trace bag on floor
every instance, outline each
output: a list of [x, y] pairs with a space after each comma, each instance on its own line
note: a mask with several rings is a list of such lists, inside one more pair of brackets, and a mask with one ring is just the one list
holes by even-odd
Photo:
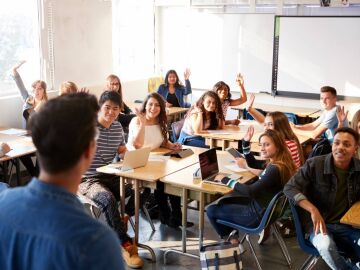
[[238, 244], [232, 244], [229, 242], [220, 242], [200, 247], [200, 254], [201, 270], [242, 270], [241, 252]]

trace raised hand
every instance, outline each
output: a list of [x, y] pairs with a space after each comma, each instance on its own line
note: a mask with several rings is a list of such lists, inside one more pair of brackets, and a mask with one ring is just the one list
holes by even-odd
[[342, 124], [347, 119], [348, 111], [345, 112], [344, 106], [338, 106], [336, 110], [336, 114], [338, 121], [338, 122]]
[[188, 80], [191, 74], [190, 69], [188, 68], [186, 68], [184, 72], [184, 79], [187, 80]]
[[255, 101], [255, 96], [254, 94], [250, 94], [249, 98], [246, 105], [246, 110], [248, 111], [253, 107], [254, 99]]
[[85, 87], [81, 87], [83, 88], [79, 88], [77, 91], [77, 93], [84, 92], [85, 93], [89, 93], [89, 89]]
[[16, 75], [17, 71], [17, 69], [21, 67], [25, 62], [26, 64], [26, 60], [23, 60], [21, 61], [16, 65], [12, 68], [12, 71], [13, 75]]
[[241, 73], [238, 73], [236, 77], [236, 81], [239, 86], [243, 86], [244, 85], [244, 81], [243, 77]]
[[252, 125], [251, 124], [248, 128], [248, 129], [243, 139], [243, 140], [247, 141], [251, 141], [252, 136], [253, 138], [254, 132], [254, 126]]
[[146, 118], [145, 113], [143, 113], [139, 110], [141, 109], [135, 108], [135, 113], [138, 118], [138, 119], [140, 123], [140, 125], [145, 125], [146, 123]]

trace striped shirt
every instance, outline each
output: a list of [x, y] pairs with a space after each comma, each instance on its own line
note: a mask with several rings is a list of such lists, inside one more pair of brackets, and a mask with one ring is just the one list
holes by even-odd
[[301, 166], [301, 163], [299, 151], [298, 147], [295, 141], [291, 140], [285, 140], [287, 146], [290, 152], [292, 158], [297, 169]]
[[101, 173], [96, 172], [96, 169], [102, 166], [108, 165], [108, 164], [112, 163], [118, 152], [118, 147], [125, 144], [125, 139], [123, 129], [120, 123], [115, 120], [108, 129], [104, 127], [99, 123], [97, 123], [97, 127], [99, 131], [99, 136], [97, 140], [97, 147], [95, 155], [91, 165], [87, 172], [85, 174], [86, 177], [98, 175]]

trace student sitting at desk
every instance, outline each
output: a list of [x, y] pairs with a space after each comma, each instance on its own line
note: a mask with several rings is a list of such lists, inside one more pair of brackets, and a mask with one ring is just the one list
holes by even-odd
[[109, 90], [118, 92], [121, 98], [122, 102], [120, 109], [120, 113], [118, 117], [118, 120], [122, 126], [125, 134], [127, 137], [130, 122], [135, 115], [132, 111], [125, 103], [123, 100], [122, 86], [119, 77], [113, 74], [110, 74], [106, 79], [106, 90]]
[[318, 119], [310, 123], [303, 125], [293, 125], [293, 129], [299, 134], [303, 134], [312, 138], [313, 139], [318, 139], [323, 133], [327, 139], [332, 142], [334, 135], [335, 130], [338, 125], [338, 121], [336, 115], [337, 104], [336, 106], [337, 98], [337, 92], [335, 88], [328, 86], [323, 86], [320, 90], [320, 102], [321, 106], [324, 110]]
[[184, 145], [197, 146], [195, 147], [209, 148], [205, 143], [205, 139], [200, 135], [208, 131], [205, 130], [218, 129], [223, 129], [225, 122], [219, 96], [215, 92], [211, 91], [206, 91], [200, 98], [189, 110], [185, 117], [185, 121], [179, 137], [178, 142]]
[[31, 117], [29, 125], [32, 132], [32, 138], [35, 145], [41, 166], [41, 172], [39, 178], [34, 178], [27, 186], [4, 190], [0, 194], [0, 266], [1, 270], [74, 269], [124, 269], [120, 249], [120, 244], [114, 232], [106, 226], [88, 215], [76, 194], [82, 175], [90, 165], [95, 152], [96, 120], [98, 108], [96, 97], [83, 93], [52, 99]]
[[304, 158], [302, 148], [299, 141], [297, 137], [291, 128], [288, 119], [284, 113], [276, 111], [267, 113], [265, 117], [260, 112], [253, 108], [253, 104], [255, 97], [253, 94], [251, 94], [247, 106], [247, 110], [253, 117], [257, 122], [264, 124], [264, 130], [272, 129], [278, 131], [285, 141], [287, 147], [291, 154], [293, 161], [298, 169], [304, 162]]
[[[244, 138], [244, 152], [246, 159], [240, 158], [236, 159], [238, 166], [246, 169], [258, 176], [258, 180], [250, 184], [242, 184], [227, 177], [220, 180], [235, 191], [230, 194], [225, 196], [207, 208], [207, 214], [211, 223], [221, 238], [227, 237], [233, 229], [224, 225], [217, 223], [216, 220], [221, 219], [246, 226], [257, 226], [261, 220], [264, 210], [268, 205], [272, 198], [280, 191], [296, 170], [295, 164], [293, 162], [290, 154], [282, 138], [278, 132], [273, 130], [267, 130], [260, 136], [261, 152], [261, 156], [268, 161], [256, 160], [250, 151], [250, 141], [254, 131], [253, 127], [250, 127], [247, 132]], [[233, 243], [239, 243], [238, 238], [232, 240]]]
[[[349, 210], [352, 205], [360, 200], [360, 161], [353, 156], [358, 151], [359, 134], [350, 128], [345, 127], [335, 130], [334, 139], [332, 146], [332, 153], [308, 159], [304, 165], [289, 181], [284, 188], [285, 195], [294, 203], [305, 210], [307, 215], [303, 215], [305, 231], [310, 234], [309, 239], [318, 251], [323, 259], [331, 269], [359, 269], [360, 265], [360, 230], [345, 224], [340, 224], [341, 217]], [[346, 260], [344, 256], [351, 257], [353, 261]], [[358, 268], [354, 265], [357, 263]]]
[[0, 148], [0, 157], [2, 157], [11, 150], [9, 145], [5, 143], [1, 143]]
[[[173, 150], [177, 150], [181, 149], [181, 145], [178, 143], [173, 143], [168, 140], [167, 119], [164, 99], [157, 93], [152, 93], [147, 96], [142, 105], [140, 110], [136, 109], [136, 117], [131, 122], [129, 128], [129, 136], [127, 146], [128, 149], [136, 149], [144, 147], [151, 147], [152, 150], [161, 147], [167, 148]], [[157, 184], [157, 188], [155, 191], [155, 199], [158, 203], [160, 214], [160, 222], [171, 227], [178, 228], [181, 224], [181, 198], [177, 196], [165, 194], [163, 182], [158, 181]], [[167, 202], [170, 198], [171, 210]]]
[[74, 82], [70, 81], [66, 81], [62, 83], [61, 84], [59, 90], [59, 94], [60, 96], [72, 93], [76, 93], [81, 92], [89, 93], [89, 89], [85, 88], [86, 87], [78, 88], [78, 87]]
[[[213, 91], [217, 93], [220, 99], [224, 116], [225, 119], [227, 114], [228, 108], [230, 106], [235, 106], [240, 105], [246, 102], [247, 100], [247, 95], [244, 86], [244, 80], [241, 74], [239, 73], [236, 77], [236, 81], [240, 89], [240, 98], [236, 99], [231, 99], [231, 95], [230, 88], [225, 82], [221, 81], [217, 82], [213, 87]], [[225, 120], [225, 124], [239, 125], [240, 121], [238, 118], [233, 120]]]
[[[120, 192], [120, 184], [118, 176], [98, 173], [95, 169], [112, 163], [115, 158], [118, 154], [124, 154], [126, 150], [124, 133], [120, 123], [116, 120], [120, 111], [122, 101], [120, 95], [114, 91], [104, 91], [100, 97], [99, 101], [100, 109], [97, 120], [97, 127], [99, 132], [97, 140], [97, 146], [94, 158], [89, 168], [84, 175], [83, 181], [79, 187], [79, 192], [92, 200], [96, 203], [104, 214], [108, 225], [113, 228], [117, 234], [122, 246], [123, 258], [128, 266], [134, 268], [139, 268], [143, 266], [143, 261], [138, 255], [137, 247], [133, 243], [132, 239], [127, 234], [126, 229], [126, 225], [120, 216], [117, 203], [120, 199], [119, 190]], [[127, 186], [127, 191], [131, 192], [131, 188]]]
[[191, 73], [189, 69], [186, 69], [184, 73], [185, 88], [181, 83], [177, 74], [175, 70], [169, 70], [166, 74], [165, 79], [165, 83], [159, 86], [157, 92], [165, 99], [166, 103], [166, 107], [181, 107], [186, 108], [190, 107], [190, 104], [184, 102], [184, 96], [192, 93], [191, 85], [189, 79]]

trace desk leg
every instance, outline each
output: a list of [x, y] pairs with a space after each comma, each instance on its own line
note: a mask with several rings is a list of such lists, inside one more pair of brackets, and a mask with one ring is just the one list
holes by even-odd
[[188, 194], [188, 190], [184, 188], [183, 187], [182, 194], [183, 207], [182, 214], [182, 251], [181, 251], [174, 249], [169, 249], [164, 252], [164, 264], [168, 263], [167, 262], [166, 258], [167, 254], [171, 253], [175, 253], [194, 258], [199, 259], [199, 256], [191, 254], [186, 252], [186, 238], [187, 213], [187, 208]]
[[140, 196], [139, 181], [136, 179], [134, 179], [134, 184], [135, 204], [135, 221], [134, 235], [135, 233], [134, 239], [137, 246], [143, 249], [145, 249], [149, 251], [151, 255], [153, 263], [154, 262], [156, 262], [156, 256], [154, 250], [150, 247], [146, 245], [142, 244], [141, 245], [138, 241], [139, 229], [139, 223], [140, 203]]
[[227, 144], [226, 146], [227, 142], [226, 140], [222, 140], [222, 150], [225, 151], [225, 150], [227, 147], [226, 148]]
[[20, 162], [19, 158], [17, 158], [15, 159], [16, 173], [16, 177], [17, 181], [16, 182], [16, 186], [19, 186], [20, 184], [20, 173], [21, 175], [20, 166]]
[[120, 176], [120, 202], [121, 206], [120, 204], [121, 210], [121, 217], [124, 218], [125, 212], [125, 178]]
[[203, 246], [203, 242], [204, 226], [204, 214], [205, 216], [204, 210], [205, 200], [204, 193], [202, 192], [200, 192], [200, 197], [199, 214], [199, 249]]
[[3, 169], [4, 178], [4, 182], [10, 185], [10, 180], [11, 180], [8, 174], [8, 169], [9, 161], [4, 161], [2, 165]]
[[211, 138], [210, 141], [210, 148], [211, 150], [214, 146], [214, 139]]

